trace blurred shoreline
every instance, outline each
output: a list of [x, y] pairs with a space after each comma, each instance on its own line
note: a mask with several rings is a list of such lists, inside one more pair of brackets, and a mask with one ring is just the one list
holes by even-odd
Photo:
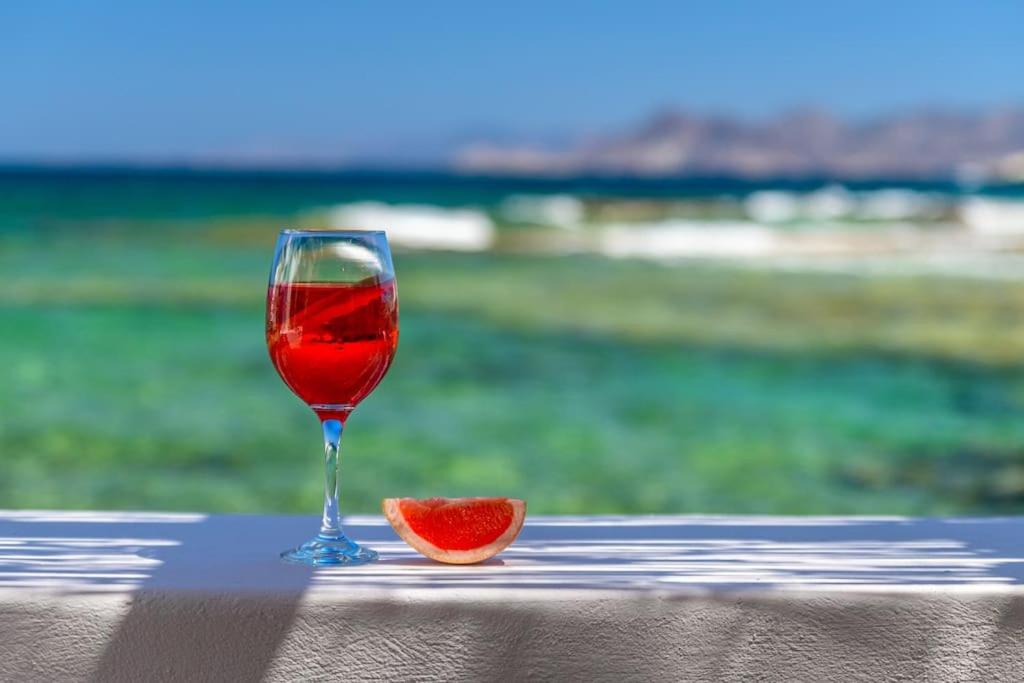
[[334, 179], [357, 183], [386, 181], [390, 183], [418, 183], [427, 181], [542, 188], [557, 191], [572, 188], [660, 195], [668, 191], [686, 194], [702, 194], [712, 190], [751, 191], [763, 188], [776, 189], [810, 190], [832, 184], [842, 184], [854, 189], [875, 189], [889, 187], [956, 192], [1024, 193], [1024, 180], [962, 177], [946, 173], [916, 176], [878, 174], [853, 176], [816, 172], [782, 172], [770, 175], [760, 174], [692, 172], [669, 172], [658, 174], [637, 174], [624, 171], [600, 170], [560, 175], [492, 172], [453, 169], [437, 163], [418, 165], [379, 163], [358, 164], [268, 163], [194, 162], [188, 159], [149, 162], [126, 159], [84, 159], [55, 157], [26, 159], [0, 157], [0, 179], [47, 177], [118, 178], [232, 178], [241, 180], [273, 178], [283, 180]]
[[0, 231], [82, 229], [128, 221], [134, 229], [158, 232], [169, 224], [227, 219], [243, 226], [251, 218], [291, 225], [385, 229], [396, 248], [464, 252], [576, 253], [674, 263], [702, 260], [778, 269], [950, 275], [1001, 279], [1024, 276], [1024, 184], [966, 185], [950, 181], [925, 181], [797, 179], [576, 177], [560, 179], [461, 175], [441, 172], [232, 170], [94, 167], [0, 167]]

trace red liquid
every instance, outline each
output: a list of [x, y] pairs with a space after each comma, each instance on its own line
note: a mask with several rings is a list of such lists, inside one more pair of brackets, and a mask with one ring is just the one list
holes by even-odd
[[351, 410], [377, 386], [390, 366], [398, 341], [398, 303], [394, 279], [385, 282], [368, 284], [310, 283], [277, 284], [269, 287], [266, 328], [267, 342], [272, 361], [285, 383], [323, 419], [345, 419]]

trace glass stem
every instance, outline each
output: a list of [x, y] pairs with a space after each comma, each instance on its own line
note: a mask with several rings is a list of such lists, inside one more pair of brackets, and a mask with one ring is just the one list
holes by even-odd
[[339, 516], [339, 443], [343, 428], [342, 421], [335, 419], [327, 419], [322, 421], [325, 447], [325, 473], [324, 506], [320, 537], [328, 539], [337, 539], [343, 537]]

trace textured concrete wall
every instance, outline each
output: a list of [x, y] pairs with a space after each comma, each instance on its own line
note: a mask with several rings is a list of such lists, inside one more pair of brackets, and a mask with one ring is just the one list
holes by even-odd
[[[815, 592], [769, 597], [754, 595], [687, 597], [619, 595], [521, 598], [498, 601], [433, 600], [408, 598], [304, 602], [216, 596], [145, 595], [128, 604], [113, 596], [68, 599], [28, 595], [5, 602], [0, 635], [0, 679], [7, 681], [201, 681], [409, 680], [792, 681], [909, 680], [932, 681], [1024, 681], [1024, 597], [981, 596], [963, 598], [858, 594], [836, 598]], [[130, 628], [118, 629], [130, 606]]]
[[85, 516], [0, 514], [0, 681], [404, 680], [791, 681], [1024, 681], [1024, 593], [1021, 520], [839, 520], [743, 518], [665, 518], [535, 519], [521, 541], [498, 560], [476, 567], [447, 567], [423, 560], [401, 545], [378, 519], [363, 520], [351, 530], [382, 551], [382, 562], [363, 568], [312, 571], [279, 563], [275, 551], [307, 534], [312, 519], [267, 517]]

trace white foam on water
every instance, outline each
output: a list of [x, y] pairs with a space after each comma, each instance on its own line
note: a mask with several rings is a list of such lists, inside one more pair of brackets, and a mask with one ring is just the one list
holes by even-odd
[[960, 214], [963, 221], [968, 228], [979, 234], [998, 235], [1024, 235], [1024, 202], [977, 197], [973, 197], [963, 202], [960, 208]]
[[942, 203], [934, 196], [919, 192], [903, 189], [885, 189], [863, 193], [860, 197], [856, 211], [856, 215], [862, 219], [888, 221], [899, 220], [909, 220], [918, 218], [935, 216], [942, 207]]
[[806, 217], [812, 220], [835, 220], [852, 214], [857, 206], [854, 196], [842, 186], [832, 185], [811, 193], [804, 198], [803, 206]]
[[797, 220], [830, 221], [853, 215], [858, 207], [857, 197], [840, 185], [831, 185], [809, 193], [796, 193], [780, 191], [760, 191], [752, 193], [744, 202], [744, 210], [754, 221], [764, 223], [782, 223]]
[[[1008, 279], [1023, 279], [1020, 254], [1024, 251], [1024, 201], [971, 196], [957, 203], [958, 219], [949, 220], [954, 198], [901, 188], [852, 192], [836, 184], [811, 193], [764, 191], [752, 193], [742, 205], [750, 219], [707, 219], [675, 218], [597, 223], [587, 221], [585, 202], [572, 195], [510, 195], [496, 210], [502, 220], [572, 230], [575, 234], [560, 241], [552, 232], [551, 245], [570, 244], [570, 251], [591, 252], [614, 258], [635, 258], [666, 262], [705, 259], [791, 270], [814, 270], [862, 273], [948, 274], [957, 276]], [[327, 221], [334, 227], [355, 227], [385, 230], [394, 246], [416, 249], [479, 252], [494, 248], [497, 229], [489, 214], [479, 208], [358, 202], [330, 208]]]
[[744, 210], [754, 221], [766, 223], [782, 223], [791, 221], [801, 216], [801, 199], [793, 193], [777, 191], [765, 191], [753, 192], [744, 202]]
[[743, 205], [745, 213], [756, 222], [774, 224], [796, 221], [826, 222], [852, 218], [877, 221], [898, 221], [937, 217], [944, 203], [935, 196], [911, 190], [895, 188], [852, 193], [835, 184], [810, 193], [798, 193], [770, 190], [754, 192], [744, 200]]
[[630, 258], [676, 259], [690, 257], [731, 258], [754, 258], [767, 256], [780, 251], [781, 247], [778, 231], [753, 222], [705, 222], [685, 220], [672, 220], [655, 223], [641, 224], [609, 224], [600, 233], [598, 250], [609, 257]]
[[328, 218], [330, 225], [335, 228], [354, 228], [385, 230], [391, 245], [417, 249], [429, 249], [472, 252], [485, 251], [493, 245], [496, 227], [488, 216], [480, 210], [464, 208], [448, 208], [425, 205], [392, 205], [376, 202], [359, 202], [337, 206], [330, 210]]
[[512, 222], [525, 223], [572, 229], [579, 228], [585, 216], [585, 208], [583, 202], [575, 196], [564, 194], [557, 195], [513, 195], [504, 200], [499, 207], [499, 211], [504, 219]]

